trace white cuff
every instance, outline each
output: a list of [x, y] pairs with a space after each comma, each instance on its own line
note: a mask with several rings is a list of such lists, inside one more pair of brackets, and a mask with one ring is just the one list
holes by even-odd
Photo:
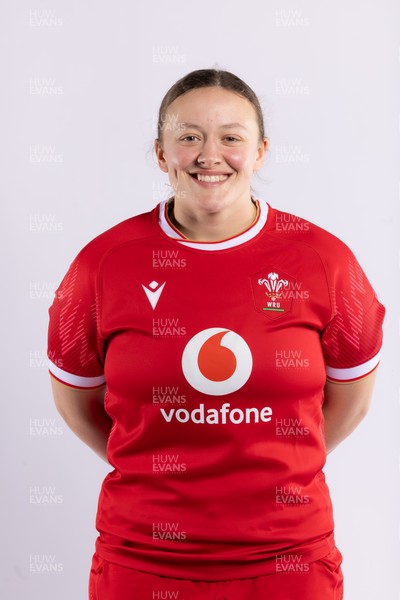
[[90, 388], [97, 387], [105, 383], [105, 379], [104, 375], [97, 376], [93, 377], [87, 377], [79, 376], [75, 375], [63, 370], [56, 365], [48, 358], [48, 367], [51, 374], [57, 379], [63, 383], [70, 385], [74, 387], [85, 388]]

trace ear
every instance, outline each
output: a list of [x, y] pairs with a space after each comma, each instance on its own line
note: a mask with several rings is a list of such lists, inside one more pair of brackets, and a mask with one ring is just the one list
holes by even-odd
[[264, 160], [265, 154], [269, 146], [269, 141], [267, 137], [264, 137], [262, 141], [259, 145], [257, 151], [255, 162], [253, 167], [253, 171], [255, 171], [259, 170], [262, 165]]
[[168, 173], [168, 168], [167, 163], [165, 157], [164, 151], [160, 142], [158, 138], [156, 138], [154, 142], [154, 148], [156, 155], [159, 167], [163, 172]]

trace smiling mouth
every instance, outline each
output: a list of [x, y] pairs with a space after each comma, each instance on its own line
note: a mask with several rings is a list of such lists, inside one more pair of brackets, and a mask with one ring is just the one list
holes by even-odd
[[198, 173], [191, 173], [190, 175], [195, 179], [199, 181], [210, 183], [222, 182], [223, 181], [227, 180], [230, 175], [231, 174], [213, 175], [206, 175]]

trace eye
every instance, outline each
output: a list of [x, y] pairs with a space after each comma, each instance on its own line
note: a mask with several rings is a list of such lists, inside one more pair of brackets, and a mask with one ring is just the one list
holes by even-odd
[[236, 136], [232, 136], [228, 135], [227, 137], [226, 135], [224, 139], [228, 141], [228, 142], [232, 142], [241, 141]]
[[195, 139], [199, 139], [194, 135], [188, 135], [181, 138], [179, 139], [182, 141], [187, 141], [191, 142], [197, 140]]

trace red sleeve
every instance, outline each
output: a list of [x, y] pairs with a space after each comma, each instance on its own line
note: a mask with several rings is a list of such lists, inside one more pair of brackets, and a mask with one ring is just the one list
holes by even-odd
[[91, 266], [90, 261], [83, 249], [74, 260], [56, 292], [53, 303], [49, 310], [48, 346], [47, 353], [50, 373], [61, 382], [74, 387], [89, 388], [101, 386], [105, 383], [100, 336], [98, 332], [98, 312], [95, 269]]
[[366, 276], [353, 254], [345, 244], [340, 243], [332, 254], [330, 261], [335, 266], [328, 268], [328, 277], [332, 306], [332, 318], [322, 331], [322, 346], [326, 364], [327, 379], [335, 381], [351, 381], [364, 377], [377, 367], [379, 360], [379, 355], [382, 343], [382, 325], [385, 313], [385, 309], [378, 299]]

